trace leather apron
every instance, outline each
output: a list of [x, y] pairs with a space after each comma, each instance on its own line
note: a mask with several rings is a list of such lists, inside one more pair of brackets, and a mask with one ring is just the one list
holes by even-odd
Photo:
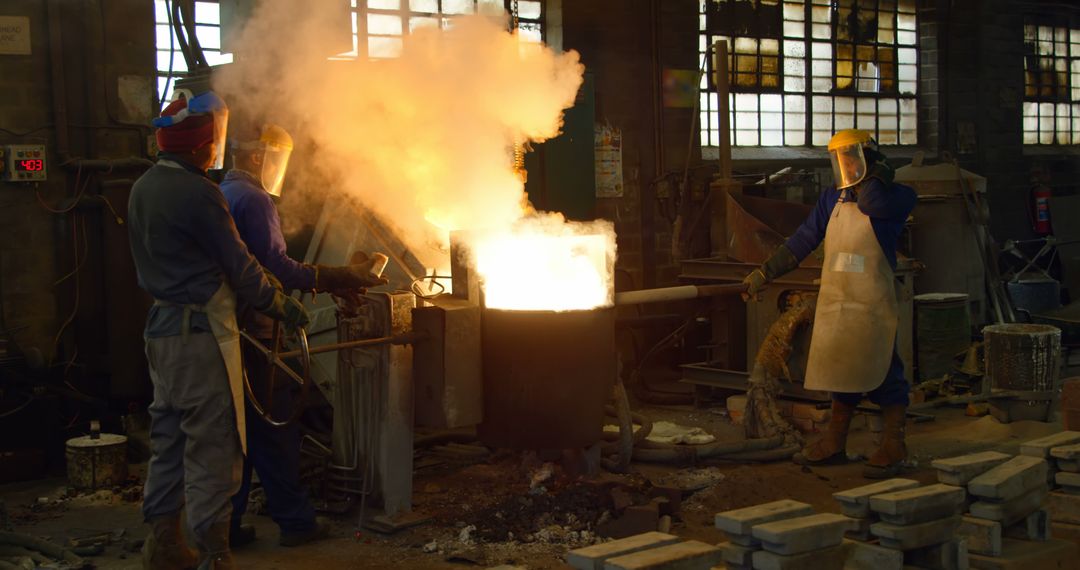
[[190, 331], [190, 316], [192, 312], [202, 312], [207, 315], [210, 326], [226, 368], [234, 410], [234, 415], [242, 451], [246, 456], [246, 442], [244, 390], [240, 335], [236, 317], [237, 303], [235, 294], [226, 282], [222, 282], [221, 286], [204, 305], [189, 304], [183, 305], [155, 299], [155, 304], [183, 307], [182, 335], [186, 339]]
[[869, 216], [862, 213], [855, 202], [843, 200], [852, 194], [848, 190], [835, 207], [827, 226], [824, 245], [825, 257], [815, 315], [804, 387], [808, 389], [847, 393], [865, 393], [875, 389], [882, 384], [889, 368], [895, 344], [898, 319], [898, 307], [893, 272], [874, 233]]

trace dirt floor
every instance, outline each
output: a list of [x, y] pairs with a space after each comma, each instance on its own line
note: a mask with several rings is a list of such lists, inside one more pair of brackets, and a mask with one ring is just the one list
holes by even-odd
[[[707, 462], [693, 466], [635, 464], [630, 475], [603, 474], [590, 480], [568, 477], [559, 464], [546, 464], [538, 458], [506, 453], [466, 459], [428, 458], [414, 476], [414, 511], [432, 517], [428, 523], [389, 536], [358, 529], [356, 515], [335, 518], [330, 539], [295, 549], [278, 547], [276, 526], [265, 516], [248, 515], [260, 535], [256, 543], [235, 552], [241, 568], [388, 568], [444, 569], [481, 568], [507, 564], [536, 569], [563, 568], [562, 558], [567, 550], [597, 541], [597, 528], [610, 519], [614, 495], [637, 496], [657, 484], [684, 488], [681, 510], [671, 526], [673, 534], [717, 544], [723, 537], [712, 525], [715, 513], [783, 498], [805, 501], [820, 511], [837, 512], [831, 493], [864, 484], [859, 463], [810, 469], [786, 462], [758, 465]], [[110, 531], [116, 539], [99, 555], [90, 558], [99, 569], [140, 569], [137, 547], [145, 532], [138, 510], [140, 489], [136, 483], [127, 488], [70, 497], [64, 479], [0, 486], [0, 493], [16, 531], [65, 543], [69, 539]], [[1061, 430], [1060, 425], [1031, 422], [1001, 424], [990, 417], [965, 417], [962, 409], [937, 409], [935, 420], [909, 425], [910, 472], [904, 475], [928, 483], [936, 478], [929, 465], [932, 459], [991, 449], [1016, 453], [1021, 442]], [[654, 407], [641, 409], [651, 417], [703, 428], [723, 440], [741, 438], [741, 428], [730, 425], [724, 412], [680, 407]], [[858, 421], [849, 445], [850, 456], [868, 455], [874, 446], [866, 422]]]

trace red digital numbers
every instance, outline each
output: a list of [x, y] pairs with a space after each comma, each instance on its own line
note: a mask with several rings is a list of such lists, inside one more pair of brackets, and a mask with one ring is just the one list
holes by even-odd
[[27, 160], [18, 160], [17, 162], [20, 170], [27, 171], [36, 172], [44, 170], [44, 160], [40, 159], [29, 159]]

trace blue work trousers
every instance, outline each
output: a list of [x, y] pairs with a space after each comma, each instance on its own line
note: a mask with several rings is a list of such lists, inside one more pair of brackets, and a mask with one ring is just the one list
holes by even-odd
[[[279, 526], [282, 534], [297, 534], [307, 532], [316, 527], [315, 512], [299, 479], [301, 433], [295, 423], [284, 427], [274, 427], [261, 418], [251, 404], [246, 402], [246, 420], [248, 452], [243, 464], [243, 471], [240, 489], [233, 498], [233, 528], [237, 528], [246, 509], [251, 486], [253, 469], [258, 475], [266, 496], [266, 508], [273, 521]], [[270, 364], [249, 345], [244, 344], [244, 365], [254, 392], [265, 405]], [[273, 399], [274, 419], [284, 419], [293, 408], [292, 381], [284, 373], [277, 371]], [[263, 339], [262, 344], [269, 346], [270, 341]]]
[[868, 393], [853, 393], [833, 392], [831, 398], [847, 406], [857, 406], [865, 396], [872, 402], [882, 407], [894, 405], [902, 405], [907, 406], [909, 402], [909, 384], [904, 376], [904, 364], [898, 353], [895, 343], [889, 370], [882, 384]]

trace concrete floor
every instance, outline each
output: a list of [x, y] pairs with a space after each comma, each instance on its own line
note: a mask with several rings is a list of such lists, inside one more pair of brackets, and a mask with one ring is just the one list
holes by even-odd
[[[241, 567], [271, 569], [386, 568], [444, 569], [491, 566], [508, 563], [539, 569], [564, 567], [560, 559], [569, 547], [564, 544], [475, 544], [464, 546], [456, 541], [460, 530], [445, 515], [426, 525], [389, 536], [370, 533], [355, 534], [355, 516], [336, 519], [331, 538], [299, 548], [283, 548], [276, 545], [277, 529], [267, 517], [249, 516], [260, 537], [254, 544], [235, 553]], [[682, 521], [675, 524], [672, 533], [717, 544], [723, 537], [712, 525], [714, 513], [784, 498], [808, 502], [820, 511], [838, 511], [830, 494], [865, 483], [858, 464], [807, 469], [785, 462], [762, 465], [713, 463], [697, 466], [635, 465], [636, 474], [652, 480], [695, 473], [707, 468], [713, 476], [723, 476], [719, 482], [683, 500]], [[63, 542], [69, 537], [125, 529], [125, 538], [136, 539], [145, 535], [136, 502], [126, 502], [110, 494], [72, 499], [56, 508], [27, 512], [37, 498], [62, 495], [66, 483], [62, 478], [3, 486], [0, 491], [18, 531]], [[936, 421], [909, 425], [909, 448], [914, 469], [903, 476], [930, 483], [936, 477], [929, 466], [932, 459], [991, 449], [1016, 453], [1021, 442], [1061, 430], [1060, 425], [1031, 422], [1001, 424], [989, 416], [978, 418], [964, 417], [962, 409], [938, 409]], [[471, 497], [479, 501], [498, 472], [483, 463], [448, 472], [416, 474], [417, 510], [432, 508], [452, 495], [464, 499], [466, 511]], [[741, 429], [727, 423], [725, 416], [702, 409], [656, 407], [644, 410], [652, 417], [705, 428], [722, 439], [740, 437]], [[93, 560], [99, 569], [140, 569], [138, 554], [125, 554], [118, 544]], [[852, 434], [848, 452], [868, 455], [872, 450], [872, 434], [863, 429]], [[442, 547], [440, 552], [425, 553], [422, 546], [434, 540]]]

